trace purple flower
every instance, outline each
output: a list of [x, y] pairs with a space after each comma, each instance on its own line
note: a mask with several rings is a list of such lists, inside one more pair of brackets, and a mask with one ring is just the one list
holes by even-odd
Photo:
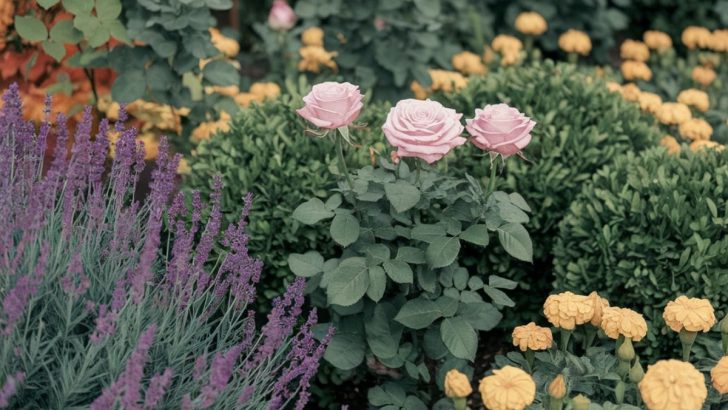
[[171, 383], [173, 375], [173, 371], [171, 368], [167, 368], [162, 374], [157, 374], [152, 377], [149, 383], [149, 386], [145, 392], [144, 409], [148, 410], [156, 408], [158, 404], [162, 399]]
[[71, 258], [67, 273], [62, 279], [61, 283], [64, 291], [72, 296], [79, 297], [83, 295], [90, 285], [89, 277], [85, 275], [81, 258], [80, 252], [75, 252]]
[[99, 307], [99, 313], [95, 321], [96, 327], [93, 333], [91, 334], [90, 339], [92, 343], [97, 344], [104, 340], [105, 338], [114, 334], [116, 328], [115, 320], [116, 322], [116, 313], [113, 311], [109, 311], [107, 304], [101, 304]]
[[203, 409], [212, 406], [225, 388], [227, 387], [229, 380], [233, 373], [236, 362], [241, 352], [241, 345], [236, 345], [224, 353], [217, 353], [215, 356], [211, 365], [209, 382], [203, 387], [199, 397], [194, 401], [199, 403], [198, 407]]
[[10, 401], [17, 391], [18, 385], [23, 382], [25, 378], [25, 374], [22, 372], [18, 372], [13, 375], [8, 375], [4, 383], [0, 389], [0, 408], [4, 408], [8, 406]]
[[20, 277], [16, 283], [15, 287], [8, 292], [3, 300], [3, 311], [5, 315], [6, 326], [3, 333], [9, 335], [13, 330], [16, 323], [22, 316], [31, 298], [35, 296], [39, 286], [45, 273], [49, 251], [49, 247], [46, 241], [41, 248], [40, 254], [37, 262], [34, 274], [32, 276], [28, 275]]

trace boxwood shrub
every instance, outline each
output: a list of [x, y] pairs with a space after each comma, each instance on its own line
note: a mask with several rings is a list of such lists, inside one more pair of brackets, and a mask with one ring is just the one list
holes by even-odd
[[[534, 245], [534, 264], [515, 261], [502, 252], [489, 252], [487, 261], [479, 255], [473, 255], [472, 263], [479, 263], [484, 272], [504, 276], [521, 282], [522, 287], [532, 292], [522, 292], [516, 302], [521, 314], [528, 316], [539, 310], [543, 295], [549, 293], [551, 281], [551, 251], [558, 224], [566, 212], [572, 200], [592, 174], [619, 155], [627, 152], [638, 151], [656, 144], [657, 130], [652, 120], [641, 113], [635, 105], [626, 103], [617, 95], [608, 92], [604, 83], [589, 72], [583, 72], [571, 65], [554, 63], [548, 60], [528, 67], [510, 68], [472, 80], [462, 93], [438, 97], [448, 106], [456, 109], [467, 117], [472, 115], [475, 109], [487, 104], [505, 102], [524, 112], [538, 123], [532, 133], [533, 139], [524, 152], [528, 160], [508, 162], [504, 178], [498, 178], [500, 190], [522, 193], [533, 210], [533, 216], [528, 227]], [[483, 178], [489, 169], [487, 156], [480, 159], [472, 155], [460, 155], [462, 163], [449, 165]], [[511, 326], [514, 322], [506, 320], [503, 325]], [[523, 320], [524, 316], [510, 319]]]
[[[320, 227], [309, 227], [295, 222], [291, 217], [293, 210], [311, 196], [326, 198], [328, 187], [336, 185], [335, 178], [326, 167], [328, 157], [335, 155], [330, 142], [306, 134], [307, 126], [296, 113], [300, 99], [284, 95], [278, 100], [252, 106], [242, 111], [233, 122], [230, 130], [201, 143], [190, 160], [191, 173], [184, 178], [183, 189], [198, 189], [205, 195], [213, 190], [209, 178], [214, 175], [221, 175], [224, 183], [221, 205], [229, 222], [234, 222], [243, 206], [243, 198], [247, 192], [252, 192], [255, 198], [248, 229], [251, 253], [264, 262], [263, 280], [259, 288], [259, 296], [265, 301], [279, 295], [285, 288], [285, 284], [294, 277], [286, 265], [289, 253], [302, 252], [314, 248], [331, 258], [333, 246], [328, 239], [328, 233]], [[369, 161], [370, 132], [366, 129], [354, 131], [360, 147], [349, 149], [351, 166]], [[385, 104], [367, 104], [367, 108], [358, 122], [368, 123], [385, 116], [388, 109]]]
[[595, 174], [591, 183], [585, 186], [562, 221], [554, 249], [554, 266], [557, 288], [581, 292], [596, 290], [604, 292], [612, 304], [631, 308], [644, 313], [647, 319], [652, 321], [647, 340], [647, 354], [656, 357], [677, 346], [677, 336], [667, 329], [662, 319], [662, 311], [667, 302], [682, 294], [708, 298], [718, 311], [716, 316], [723, 317], [728, 301], [728, 152], [704, 151], [693, 153], [686, 149], [679, 155], [670, 156], [660, 148], [654, 148], [639, 155], [631, 153], [621, 157]]

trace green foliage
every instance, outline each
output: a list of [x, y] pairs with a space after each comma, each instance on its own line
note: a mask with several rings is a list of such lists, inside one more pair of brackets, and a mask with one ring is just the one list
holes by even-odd
[[351, 175], [351, 184], [341, 181], [325, 201], [315, 198], [302, 203], [292, 214], [300, 223], [329, 225], [330, 240], [341, 248], [337, 257], [326, 259], [316, 251], [291, 255], [289, 267], [298, 275], [309, 278], [313, 305], [328, 308], [331, 321], [338, 330], [324, 359], [342, 371], [384, 368], [381, 375], [396, 374], [400, 376], [368, 391], [371, 405], [383, 408], [423, 408], [438, 398], [429, 391], [437, 380], [442, 381], [441, 371], [474, 362], [478, 346], [478, 331], [492, 330], [503, 317], [498, 308], [514, 304], [501, 289], [513, 289], [517, 283], [492, 275], [488, 277], [467, 269], [459, 263], [466, 248], [481, 255], [490, 242], [490, 233], [497, 233], [501, 245], [511, 256], [525, 260], [531, 260], [531, 241], [522, 224], [528, 221], [520, 195], [498, 191], [487, 195], [474, 178], [451, 177], [435, 169], [411, 169], [404, 160], [395, 165], [382, 157], [378, 167], [364, 166]]
[[599, 291], [604, 293], [613, 305], [629, 307], [643, 313], [651, 323], [646, 354], [653, 358], [671, 350], [677, 343], [677, 336], [666, 328], [662, 319], [662, 311], [667, 302], [682, 294], [709, 299], [718, 312], [724, 312], [728, 297], [728, 181], [728, 153], [711, 151], [684, 152], [676, 156], [669, 156], [661, 149], [652, 149], [642, 155], [628, 154], [596, 173], [589, 184], [585, 186], [563, 219], [554, 250], [554, 266], [557, 288], [581, 292]]
[[[306, 134], [307, 127], [295, 111], [300, 103], [300, 97], [284, 96], [277, 100], [243, 109], [231, 125], [231, 130], [199, 144], [189, 162], [192, 172], [183, 179], [183, 189], [195, 189], [207, 194], [213, 189], [209, 178], [221, 174], [224, 184], [221, 206], [228, 222], [235, 221], [243, 205], [242, 199], [248, 191], [255, 197], [248, 232], [251, 237], [250, 252], [264, 261], [264, 279], [259, 287], [259, 293], [265, 301], [281, 293], [285, 283], [293, 277], [288, 265], [289, 253], [301, 253], [313, 248], [328, 258], [332, 256], [333, 246], [328, 240], [329, 230], [300, 224], [290, 219], [295, 208], [309, 197], [326, 199], [326, 189], [335, 185], [335, 179], [326, 166], [333, 154], [330, 143]], [[357, 133], [357, 143], [363, 144], [364, 148], [350, 150], [349, 161], [353, 164], [362, 164], [369, 161], [368, 147], [375, 137], [366, 129]], [[376, 129], [384, 117], [388, 104], [368, 104], [359, 121], [372, 125], [368, 129]], [[316, 223], [315, 218], [305, 222]]]
[[[574, 66], [546, 61], [527, 67], [507, 69], [473, 80], [462, 93], [439, 97], [445, 104], [468, 116], [483, 105], [504, 102], [519, 109], [538, 123], [532, 132], [533, 139], [523, 152], [529, 161], [509, 161], [501, 178], [497, 178], [498, 188], [522, 193], [526, 201], [535, 211], [528, 225], [534, 244], [534, 264], [518, 262], [501, 252], [489, 252], [486, 258], [478, 254], [473, 254], [468, 263], [479, 264], [481, 271], [495, 274], [519, 281], [522, 287], [532, 291], [519, 293], [517, 304], [521, 313], [528, 317], [540, 309], [541, 296], [550, 292], [551, 274], [551, 247], [557, 231], [557, 225], [567, 211], [572, 200], [595, 171], [625, 152], [638, 151], [655, 144], [658, 136], [651, 119], [645, 116], [633, 105], [623, 102], [620, 97], [608, 92], [603, 82], [579, 71]], [[449, 164], [451, 168], [464, 170], [477, 177], [483, 177], [488, 171], [488, 159], [467, 155], [462, 155]]]

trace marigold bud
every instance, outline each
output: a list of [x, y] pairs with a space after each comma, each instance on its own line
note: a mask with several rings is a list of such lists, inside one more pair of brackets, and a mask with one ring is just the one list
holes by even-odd
[[580, 394], [571, 399], [572, 410], [588, 410], [590, 406], [591, 402], [589, 398], [583, 395]]
[[563, 399], [566, 395], [566, 382], [562, 373], [557, 376], [552, 380], [548, 387], [548, 392], [551, 397], [555, 399]]

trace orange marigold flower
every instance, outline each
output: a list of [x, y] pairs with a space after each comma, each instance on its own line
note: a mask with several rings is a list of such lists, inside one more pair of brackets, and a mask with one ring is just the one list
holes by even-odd
[[704, 112], [708, 110], [710, 106], [709, 97], [707, 93], [701, 90], [695, 89], [687, 89], [680, 92], [677, 97], [677, 101], [684, 104], [694, 107], [702, 112]]
[[512, 333], [513, 345], [518, 346], [521, 351], [533, 350], [534, 351], [549, 349], [553, 343], [553, 336], [551, 330], [548, 328], [537, 326], [533, 321], [525, 325], [515, 327]]
[[702, 119], [692, 118], [679, 124], [679, 129], [680, 135], [684, 138], [692, 141], [701, 140], [709, 140], [713, 133], [713, 129], [708, 122]]
[[651, 30], [644, 32], [643, 37], [644, 43], [651, 49], [661, 51], [671, 49], [673, 45], [672, 40], [669, 35], [665, 33], [660, 31]]
[[615, 307], [608, 307], [603, 310], [602, 317], [601, 328], [608, 337], [612, 339], [618, 339], [620, 335], [635, 341], [639, 341], [646, 336], [647, 330], [647, 323], [642, 315], [630, 309]]
[[620, 47], [620, 55], [622, 59], [627, 60], [632, 60], [641, 62], [645, 62], [649, 59], [650, 53], [648, 46], [644, 42], [628, 39], [624, 41]]
[[706, 48], [710, 45], [711, 39], [711, 32], [707, 28], [695, 26], [688, 26], [682, 33], [681, 38], [683, 43], [686, 47], [690, 49], [701, 48]]
[[493, 410], [523, 410], [534, 401], [536, 392], [536, 386], [532, 377], [523, 370], [510, 366], [507, 366], [493, 371], [493, 375], [484, 377], [479, 384], [479, 389], [483, 402], [488, 409]]
[[678, 125], [692, 118], [692, 115], [688, 106], [681, 103], [670, 102], [662, 104], [655, 114], [656, 118], [662, 123], [668, 125]]
[[522, 12], [517, 17], [515, 21], [515, 28], [520, 32], [527, 35], [538, 36], [542, 34], [546, 31], [548, 26], [546, 20], [539, 13], [533, 12]]
[[588, 55], [592, 47], [591, 40], [587, 34], [578, 30], [570, 29], [560, 36], [558, 42], [560, 48], [567, 53], [575, 53], [583, 55]]
[[700, 66], [696, 66], [691, 73], [691, 78], [695, 81], [699, 83], [704, 86], [708, 86], [716, 79], [717, 75], [713, 69], [705, 67]]
[[621, 65], [620, 69], [623, 76], [627, 81], [642, 80], [649, 81], [652, 77], [652, 71], [645, 63], [637, 61], [624, 61]]
[[479, 55], [468, 51], [464, 51], [453, 56], [452, 61], [453, 68], [463, 74], [468, 75], [472, 74], [477, 75], [481, 75], [485, 74], [487, 70]]
[[728, 356], [723, 356], [718, 362], [714, 368], [710, 371], [712, 383], [714, 387], [721, 395], [728, 394]]
[[573, 330], [575, 326], [589, 322], [593, 316], [594, 312], [594, 306], [586, 296], [575, 294], [567, 291], [559, 294], [551, 295], [547, 298], [544, 304], [544, 313], [548, 321], [555, 326], [567, 330]]
[[677, 154], [681, 151], [681, 147], [679, 143], [673, 136], [669, 135], [665, 135], [660, 141], [660, 145], [666, 148], [668, 153], [672, 155]]
[[692, 332], [696, 332], [700, 331], [705, 332], [709, 331], [717, 321], [715, 316], [713, 307], [707, 299], [695, 298], [689, 298], [683, 295], [672, 301], [668, 302], [663, 313], [663, 318], [665, 322], [673, 331], [678, 332], [684, 330]]
[[649, 410], [700, 410], [708, 394], [703, 375], [691, 363], [672, 359], [659, 361], [649, 367], [643, 379], [639, 384], [639, 390], [644, 403]]
[[469, 380], [467, 376], [456, 369], [452, 369], [447, 372], [445, 377], [444, 384], [445, 396], [452, 398], [460, 398], [469, 396], [472, 392], [472, 388]]
[[660, 96], [654, 93], [648, 92], [641, 92], [639, 96], [638, 101], [641, 109], [646, 112], [653, 113], [653, 114], [659, 109], [662, 104], [662, 100]]

